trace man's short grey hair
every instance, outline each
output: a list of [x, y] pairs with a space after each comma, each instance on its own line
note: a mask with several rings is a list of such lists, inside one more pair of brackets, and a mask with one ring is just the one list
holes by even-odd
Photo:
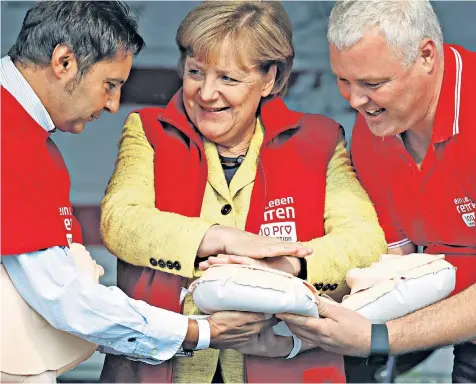
[[368, 30], [379, 27], [382, 34], [398, 58], [402, 58], [403, 64], [407, 67], [417, 59], [421, 41], [426, 38], [431, 39], [435, 44], [439, 52], [443, 53], [443, 37], [441, 27], [436, 15], [429, 1], [425, 0], [379, 0], [375, 1], [357, 0], [338, 0], [331, 11], [327, 35], [329, 43], [341, 50], [349, 48], [361, 40]]

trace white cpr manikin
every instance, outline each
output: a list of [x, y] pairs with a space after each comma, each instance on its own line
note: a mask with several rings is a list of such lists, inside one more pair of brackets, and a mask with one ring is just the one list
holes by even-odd
[[[443, 299], [451, 293], [455, 285], [455, 268], [443, 259], [445, 255], [411, 254], [406, 256], [382, 255], [379, 262], [373, 263], [369, 268], [357, 268], [349, 271], [346, 278], [347, 283], [352, 293], [344, 298], [341, 304], [321, 295], [323, 300], [357, 311], [375, 323], [382, 323], [409, 313]], [[196, 304], [201, 311], [208, 314], [225, 310], [247, 311], [274, 314], [287, 312], [308, 316], [319, 316], [316, 304], [316, 289], [308, 283], [289, 274], [270, 269], [243, 265], [213, 265], [198, 279], [190, 285], [189, 290]], [[279, 323], [275, 328], [275, 334], [290, 335], [283, 322]]]
[[[26, 303], [15, 288], [8, 274], [2, 264], [0, 273], [1, 281], [1, 291], [2, 305], [9, 311], [2, 311], [1, 328], [2, 341], [1, 346], [1, 371], [11, 375], [37, 375], [47, 371], [55, 371], [57, 376], [73, 368], [90, 357], [98, 346], [72, 335], [55, 329]], [[97, 265], [83, 245], [73, 243], [70, 248], [71, 254], [75, 263], [86, 272], [83, 278], [93, 278], [96, 282], [104, 272], [101, 266]]]

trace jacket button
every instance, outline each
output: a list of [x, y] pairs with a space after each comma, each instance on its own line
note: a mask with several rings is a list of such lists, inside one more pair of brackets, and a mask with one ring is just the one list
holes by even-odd
[[326, 291], [330, 289], [330, 284], [325, 284], [322, 289], [324, 291]]
[[317, 290], [321, 290], [323, 287], [323, 283], [317, 283], [319, 284], [314, 284], [314, 286]]
[[152, 266], [157, 266], [157, 260], [154, 258], [150, 258], [150, 259], [149, 261]]
[[230, 204], [226, 204], [222, 207], [221, 212], [223, 215], [227, 215], [231, 212], [232, 208]]
[[160, 268], [165, 268], [166, 264], [164, 260], [160, 259], [159, 258], [158, 264]]
[[166, 265], [168, 269], [173, 269], [173, 262], [169, 260], [169, 261], [166, 262]]
[[338, 284], [334, 283], [336, 284], [332, 284], [330, 287], [330, 290], [333, 291], [338, 287]]
[[181, 270], [181, 266], [180, 262], [176, 261], [173, 263], [173, 267], [178, 271]]

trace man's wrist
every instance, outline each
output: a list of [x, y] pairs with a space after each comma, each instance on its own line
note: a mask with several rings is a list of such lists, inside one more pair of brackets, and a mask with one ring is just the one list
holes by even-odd
[[385, 364], [389, 356], [390, 352], [389, 338], [388, 331], [386, 324], [372, 324], [371, 329], [371, 336], [370, 353], [366, 363], [371, 364], [378, 363]]
[[184, 340], [182, 344], [182, 348], [189, 351], [202, 349], [206, 349], [209, 347], [211, 338], [211, 328], [209, 323], [207, 319], [198, 319], [188, 318], [188, 326], [187, 333]]
[[186, 350], [194, 350], [197, 345], [199, 336], [199, 331], [198, 322], [194, 319], [189, 318], [188, 321], [188, 327], [186, 335], [184, 340], [182, 344], [183, 349]]

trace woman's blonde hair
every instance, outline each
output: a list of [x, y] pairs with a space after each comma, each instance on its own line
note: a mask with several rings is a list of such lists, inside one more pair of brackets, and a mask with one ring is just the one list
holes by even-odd
[[224, 42], [230, 43], [233, 48], [233, 53], [241, 66], [245, 67], [251, 65], [256, 66], [266, 74], [272, 65], [276, 65], [277, 71], [274, 87], [271, 94], [283, 94], [286, 89], [294, 58], [294, 51], [292, 43], [292, 24], [282, 4], [276, 1], [205, 1], [193, 9], [185, 18], [180, 25], [176, 36], [176, 41], [181, 54], [179, 66], [180, 74], [183, 74], [184, 63], [186, 58], [192, 56], [209, 63], [215, 62], [222, 52]]

